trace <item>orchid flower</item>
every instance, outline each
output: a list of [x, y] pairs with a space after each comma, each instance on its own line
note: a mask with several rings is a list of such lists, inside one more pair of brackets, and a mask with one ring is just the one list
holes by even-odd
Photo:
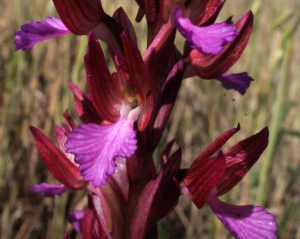
[[[134, 43], [124, 33], [122, 37], [125, 48], [125, 58], [123, 63], [123, 68], [118, 70], [115, 74], [111, 75], [106, 67], [103, 53], [97, 39], [93, 33], [90, 33], [88, 51], [85, 60], [87, 75], [92, 102], [99, 114], [111, 124], [107, 125], [100, 125], [91, 123], [87, 124], [82, 124], [72, 130], [68, 135], [68, 140], [65, 145], [67, 152], [75, 155], [75, 162], [79, 164], [79, 169], [84, 179], [93, 183], [95, 187], [105, 184], [107, 180], [107, 175], [111, 175], [116, 171], [116, 166], [114, 162], [117, 157], [127, 158], [133, 155], [137, 147], [136, 133], [134, 129], [134, 122], [138, 120], [138, 127], [140, 131], [147, 125], [152, 107], [152, 99], [146, 96], [150, 89], [150, 80], [146, 73], [146, 69], [137, 48]], [[135, 68], [140, 66], [140, 69]]]
[[221, 150], [217, 157], [208, 158], [213, 154], [234, 134], [239, 130], [239, 125], [238, 128], [227, 131], [220, 136], [198, 156], [188, 171], [184, 180], [186, 186], [188, 191], [184, 193], [189, 195], [199, 209], [207, 202], [215, 214], [235, 238], [276, 238], [277, 225], [274, 216], [261, 207], [254, 206], [250, 205], [246, 206], [237, 206], [224, 203], [217, 198], [224, 194], [234, 187], [246, 174], [252, 166], [258, 159], [268, 144], [268, 137], [269, 133], [267, 128], [256, 134], [238, 143], [223, 153]]

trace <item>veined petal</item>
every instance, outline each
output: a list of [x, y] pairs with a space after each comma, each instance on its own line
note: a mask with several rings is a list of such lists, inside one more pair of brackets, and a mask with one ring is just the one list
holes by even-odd
[[17, 31], [15, 34], [15, 51], [22, 49], [23, 50], [28, 50], [32, 49], [35, 44], [42, 41], [60, 36], [70, 33], [68, 29], [65, 26], [60, 19], [49, 17], [47, 17], [44, 22], [35, 21], [25, 24], [21, 26], [21, 31]]
[[200, 160], [194, 161], [194, 162], [188, 171], [184, 180], [184, 183], [188, 189], [191, 199], [197, 207], [197, 208], [201, 208], [205, 203], [212, 190], [214, 189], [224, 174], [226, 170], [225, 156], [223, 154], [221, 150], [217, 157], [211, 158], [204, 158]]
[[249, 88], [251, 81], [253, 81], [253, 78], [249, 76], [247, 72], [241, 72], [243, 73], [233, 74], [224, 74], [216, 78], [218, 80], [222, 82], [222, 86], [226, 89], [232, 89], [238, 91], [241, 95], [245, 94], [247, 89]]
[[63, 185], [51, 185], [53, 184], [41, 183], [43, 184], [38, 184], [32, 187], [30, 190], [31, 193], [42, 193], [47, 197], [54, 197], [56, 195], [60, 195], [66, 191], [67, 189], [67, 187]]
[[228, 43], [233, 42], [234, 38], [237, 34], [234, 24], [229, 24], [225, 22], [211, 25], [206, 27], [199, 27], [192, 24], [188, 18], [183, 18], [181, 15], [181, 9], [176, 7], [174, 14], [174, 20], [177, 27], [180, 33], [190, 42], [190, 46], [195, 49], [206, 54], [219, 54], [222, 50], [224, 44]]
[[250, 205], [242, 206], [233, 205], [225, 203], [219, 200], [216, 196], [211, 194], [208, 199], [207, 202], [213, 211], [220, 220], [228, 230], [235, 238], [240, 239], [276, 239], [276, 231], [278, 227], [273, 215], [265, 210], [263, 207]]
[[53, 0], [56, 9], [60, 17], [66, 26], [70, 31], [76, 35], [85, 35], [99, 24], [102, 20], [104, 13], [102, 8], [101, 1], [97, 0], [90, 0], [86, 1], [78, 0]]
[[107, 180], [107, 176], [113, 174], [116, 169], [115, 160], [117, 156], [125, 158], [130, 157], [135, 151], [137, 147], [136, 134], [133, 128], [133, 121], [127, 120], [122, 116], [116, 123], [106, 126], [102, 126], [95, 124], [82, 124], [74, 129], [68, 136], [68, 140], [65, 146], [66, 146], [67, 152], [75, 154], [75, 162], [79, 164], [79, 169], [84, 179], [93, 183], [95, 187], [105, 184]]

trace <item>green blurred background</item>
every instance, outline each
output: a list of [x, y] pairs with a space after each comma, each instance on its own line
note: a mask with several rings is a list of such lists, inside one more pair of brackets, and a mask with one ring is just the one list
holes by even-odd
[[[255, 27], [247, 48], [239, 61], [230, 71], [234, 73], [246, 71], [255, 79], [244, 97], [235, 92], [224, 90], [218, 81], [203, 81], [198, 78], [185, 80], [160, 147], [169, 140], [175, 137], [177, 145], [183, 148], [183, 167], [188, 167], [192, 161], [216, 136], [240, 123], [242, 128], [240, 132], [224, 146], [224, 150], [266, 126], [270, 129], [269, 146], [259, 161], [239, 185], [222, 199], [230, 203], [263, 205], [275, 215], [279, 226], [278, 238], [300, 238], [300, 140], [300, 108], [299, 99], [300, 85], [299, 81], [300, 69], [300, 2], [296, 0], [227, 0], [218, 21], [223, 21], [232, 14], [234, 23], [250, 9], [255, 13]], [[66, 83], [70, 80], [85, 90], [85, 74], [82, 61], [86, 50], [86, 37], [66, 36], [37, 44], [31, 52], [14, 52], [14, 33], [24, 23], [36, 20], [43, 21], [46, 16], [57, 16], [52, 1], [14, 0], [0, 0], [1, 11], [0, 18], [0, 197], [0, 239], [41, 238], [51, 239], [62, 238], [64, 231], [74, 236], [70, 224], [65, 221], [68, 210], [81, 209], [86, 206], [85, 192], [69, 192], [60, 197], [52, 198], [29, 194], [29, 190], [34, 184], [43, 182], [56, 183], [39, 158], [27, 126], [32, 125], [40, 129], [53, 140], [54, 136], [54, 126], [63, 121], [62, 114], [66, 108], [75, 117], [72, 101], [73, 97]], [[171, 214], [159, 224], [160, 238], [230, 238], [229, 234], [206, 206], [199, 211], [186, 197], [181, 197], [180, 203]], [[133, 22], [136, 11], [131, 1], [103, 1], [104, 9], [110, 14], [122, 3]], [[137, 27], [140, 50], [145, 51], [146, 37], [143, 23]], [[182, 43], [182, 39], [178, 38], [178, 44]]]

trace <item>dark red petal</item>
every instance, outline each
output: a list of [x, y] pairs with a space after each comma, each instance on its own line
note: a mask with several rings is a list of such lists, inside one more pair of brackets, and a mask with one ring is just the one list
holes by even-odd
[[250, 10], [246, 15], [239, 20], [236, 25], [236, 29], [239, 34], [238, 34], [233, 42], [225, 45], [221, 53], [217, 55], [204, 55], [197, 50], [192, 50], [189, 55], [190, 61], [191, 59], [191, 64], [196, 74], [197, 75], [204, 79], [210, 79], [215, 78], [221, 75], [225, 72], [238, 60], [246, 46], [251, 35], [253, 27], [253, 15]]
[[104, 14], [101, 4], [101, 1], [97, 0], [84, 0], [86, 1], [78, 0], [53, 0], [54, 4], [59, 15], [61, 19], [67, 28], [73, 33], [77, 35], [83, 35], [87, 34], [102, 21], [102, 18]]
[[104, 121], [103, 120], [96, 110], [92, 102], [88, 97], [83, 94], [77, 86], [70, 82], [69, 81], [69, 86], [71, 89], [74, 95], [74, 104], [76, 112], [78, 116], [84, 124], [85, 123], [93, 123], [100, 124]]
[[141, 98], [141, 106], [143, 110], [142, 114], [140, 116], [138, 123], [138, 127], [141, 132], [147, 125], [150, 118], [153, 106], [153, 98], [151, 94], [151, 84], [150, 79], [147, 73], [146, 66], [141, 55], [139, 50], [135, 42], [134, 42], [123, 33], [122, 33], [121, 37], [123, 41], [124, 47], [124, 51], [126, 66], [126, 70], [130, 76], [130, 82], [131, 82]]
[[195, 160], [192, 166], [191, 165], [191, 169], [195, 163], [195, 166], [199, 160], [199, 162], [210, 157], [222, 147], [234, 134], [240, 130], [240, 125], [238, 124], [237, 128], [232, 129], [227, 131], [221, 135], [210, 144]]
[[94, 224], [95, 218], [96, 220], [96, 215], [94, 211], [95, 210], [90, 209], [86, 209], [84, 214], [81, 225], [82, 235], [82, 239], [93, 239]]
[[76, 126], [73, 120], [69, 114], [67, 109], [66, 111], [65, 109], [65, 113], [64, 111], [63, 116], [67, 122], [69, 129], [70, 132], [75, 126], [76, 128]]
[[258, 133], [248, 138], [241, 141], [234, 146], [227, 150], [224, 154], [226, 158], [226, 165], [227, 169], [223, 177], [219, 183], [217, 187], [218, 191], [218, 197], [224, 194], [233, 188], [236, 184], [240, 182], [250, 169], [256, 162], [267, 146], [268, 144], [268, 140], [269, 132], [267, 127]]
[[120, 7], [114, 12], [113, 17], [116, 21], [116, 22], [120, 24], [121, 28], [122, 27], [124, 31], [125, 29], [126, 34], [133, 42], [137, 43], [137, 41], [135, 31], [133, 26], [130, 20], [127, 15], [124, 11], [123, 8]]
[[163, 167], [161, 171], [154, 180], [152, 180], [147, 184], [139, 198], [134, 211], [131, 222], [131, 238], [144, 238], [150, 228], [159, 220], [163, 217], [167, 215], [177, 205], [180, 192], [179, 187], [174, 180], [174, 176], [179, 172], [181, 159], [181, 150], [179, 149], [169, 158], [167, 162]]
[[119, 88], [121, 86], [115, 82], [108, 69], [106, 63], [103, 52], [99, 43], [97, 39], [94, 34], [90, 31], [88, 41], [88, 51], [84, 58], [89, 92], [90, 92], [92, 101], [94, 106], [101, 117], [110, 122], [116, 122], [120, 115], [119, 109], [116, 106], [121, 104], [121, 96]]
[[188, 189], [190, 194], [190, 198], [199, 209], [204, 205], [211, 191], [216, 187], [226, 170], [226, 160], [224, 155], [221, 150], [217, 157], [208, 159], [209, 158], [204, 158], [199, 161], [193, 163], [191, 167], [188, 171], [184, 181], [184, 183]]
[[43, 161], [46, 166], [56, 179], [69, 188], [76, 189], [80, 189], [84, 188], [87, 184], [87, 182], [83, 180], [78, 169], [57, 147], [40, 131], [37, 128], [30, 126], [30, 129], [33, 135], [36, 146], [39, 153]]
[[204, 0], [200, 1], [194, 0], [187, 6], [190, 10], [190, 14], [189, 17], [192, 22], [196, 25], [198, 25], [205, 26], [209, 24], [213, 24], [219, 13], [222, 8], [223, 5], [226, 0]]

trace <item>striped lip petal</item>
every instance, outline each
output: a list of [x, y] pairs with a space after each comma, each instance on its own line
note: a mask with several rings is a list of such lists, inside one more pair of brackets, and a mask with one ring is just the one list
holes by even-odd
[[43, 184], [38, 184], [32, 187], [30, 190], [31, 193], [42, 193], [47, 197], [54, 197], [56, 195], [60, 195], [66, 191], [67, 189], [67, 187], [63, 185], [51, 185], [53, 184], [41, 183]]
[[47, 17], [44, 22], [35, 21], [25, 24], [21, 26], [21, 31], [17, 31], [15, 35], [15, 51], [22, 50], [29, 50], [33, 48], [36, 43], [49, 39], [61, 36], [70, 33], [68, 29], [65, 26], [60, 19], [49, 17]]
[[211, 25], [204, 27], [199, 27], [191, 23], [189, 19], [181, 17], [181, 9], [176, 7], [174, 14], [174, 20], [177, 27], [180, 33], [190, 42], [190, 46], [205, 54], [219, 54], [222, 50], [224, 45], [233, 41], [237, 33], [233, 24], [229, 24], [225, 22]]
[[101, 126], [93, 123], [87, 124], [82, 124], [74, 129], [68, 136], [68, 140], [65, 145], [68, 152], [75, 155], [75, 162], [80, 165], [78, 168], [84, 179], [91, 182], [96, 187], [105, 184], [108, 178], [108, 175], [112, 175], [116, 169], [115, 160], [117, 156], [125, 158], [129, 157], [134, 154], [137, 147], [136, 133], [133, 129], [133, 121], [126, 120], [122, 116], [116, 123], [106, 126]]
[[276, 231], [278, 227], [273, 215], [265, 210], [263, 207], [250, 205], [242, 206], [233, 205], [225, 203], [219, 200], [215, 195], [211, 194], [208, 199], [207, 202], [213, 211], [220, 220], [233, 236], [238, 239], [276, 239]]

